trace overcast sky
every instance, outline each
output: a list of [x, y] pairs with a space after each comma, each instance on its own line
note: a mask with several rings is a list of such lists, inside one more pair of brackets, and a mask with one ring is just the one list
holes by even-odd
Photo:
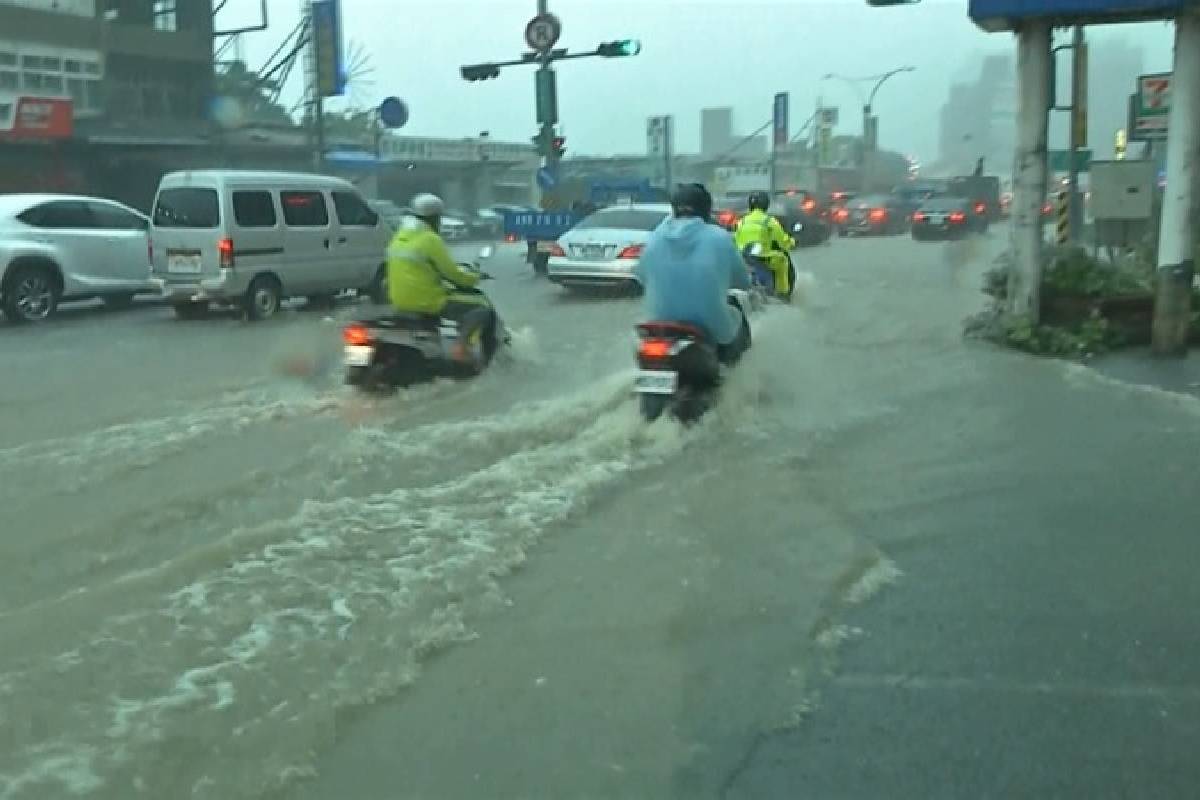
[[[550, 0], [550, 8], [564, 24], [560, 46], [583, 51], [612, 38], [639, 38], [644, 51], [634, 58], [571, 60], [558, 65], [559, 115], [571, 154], [644, 153], [646, 116], [674, 114], [678, 152], [698, 149], [700, 108], [732, 105], [737, 131], [746, 134], [770, 118], [772, 96], [779, 91], [790, 92], [793, 134], [811, 112], [819, 97], [841, 109], [840, 133], [860, 132], [859, 96], [845, 82], [820, 80], [827, 72], [863, 77], [910, 64], [917, 71], [895, 76], [876, 96], [881, 145], [930, 160], [937, 155], [937, 116], [951, 82], [974, 78], [979, 56], [1014, 47], [1010, 35], [981, 33], [966, 17], [967, 0], [927, 0], [916, 6], [871, 9], [864, 0]], [[486, 129], [497, 139], [525, 142], [534, 133], [533, 68], [506, 68], [497, 79], [467, 84], [457, 72], [461, 64], [517, 58], [524, 51], [523, 30], [538, 4], [529, 0], [342, 0], [345, 41], [364, 49], [374, 69], [369, 84], [358, 87], [353, 99], [361, 106], [394, 94], [408, 102], [412, 118], [403, 133], [462, 138]], [[1145, 47], [1147, 71], [1170, 69], [1172, 30], [1168, 24], [1152, 24], [1093, 29], [1093, 38], [1123, 37]], [[244, 37], [243, 50], [252, 67], [260, 64], [297, 22], [301, 0], [268, 0], [271, 29]], [[259, 0], [230, 0], [217, 22], [225, 27], [255, 19]], [[1124, 96], [1134, 87], [1113, 87]]]

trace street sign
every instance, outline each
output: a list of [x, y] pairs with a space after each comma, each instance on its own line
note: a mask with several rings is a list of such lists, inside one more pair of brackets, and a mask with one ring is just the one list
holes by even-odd
[[[1069, 150], [1051, 150], [1048, 154], [1048, 169], [1052, 172], [1066, 173], [1070, 171]], [[1088, 172], [1094, 152], [1090, 149], [1076, 150], [1074, 159], [1077, 172]]]
[[380, 122], [389, 129], [395, 129], [403, 127], [408, 120], [409, 114], [406, 104], [397, 97], [387, 97], [380, 105], [378, 111]]
[[544, 166], [539, 168], [536, 174], [536, 182], [540, 188], [547, 191], [554, 188], [558, 182], [557, 170], [549, 166]]
[[314, 0], [311, 4], [311, 24], [315, 49], [317, 80], [319, 92], [322, 97], [341, 96], [345, 91], [346, 81], [342, 41], [340, 3], [336, 0]]
[[541, 68], [535, 74], [536, 112], [537, 122], [541, 125], [553, 125], [558, 123], [557, 108], [556, 83], [556, 74], [551, 69]]
[[990, 32], [1014, 30], [1024, 21], [1030, 19], [1050, 19], [1060, 25], [1130, 22], [1170, 18], [1195, 6], [1195, 0], [970, 0], [968, 15], [979, 27]]
[[822, 107], [819, 111], [819, 126], [825, 128], [833, 128], [837, 126], [839, 120], [838, 107]]
[[1171, 101], [1171, 73], [1157, 73], [1138, 76], [1137, 90], [1132, 103], [1129, 139], [1133, 140], [1166, 139]]
[[787, 92], [781, 92], [774, 95], [773, 114], [774, 149], [781, 149], [787, 147], [789, 134], [788, 107], [789, 96]]
[[664, 116], [655, 116], [647, 119], [646, 132], [647, 154], [651, 156], [663, 156], [667, 153], [668, 118]]
[[540, 53], [545, 53], [551, 50], [560, 38], [561, 32], [561, 23], [557, 17], [552, 14], [540, 14], [529, 21], [525, 30], [525, 41], [530, 48]]

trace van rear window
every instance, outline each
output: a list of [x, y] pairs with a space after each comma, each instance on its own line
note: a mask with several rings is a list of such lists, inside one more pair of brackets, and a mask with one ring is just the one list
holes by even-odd
[[175, 188], [160, 190], [153, 214], [154, 227], [169, 228], [213, 229], [219, 227], [220, 221], [218, 194], [214, 189], [200, 188]]

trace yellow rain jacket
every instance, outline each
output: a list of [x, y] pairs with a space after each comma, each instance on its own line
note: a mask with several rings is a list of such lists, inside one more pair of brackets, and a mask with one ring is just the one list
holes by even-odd
[[738, 223], [734, 237], [739, 252], [743, 251], [746, 246], [757, 242], [762, 244], [766, 254], [766, 260], [774, 276], [776, 293], [783, 296], [789, 291], [788, 252], [795, 247], [795, 243], [775, 217], [760, 209], [754, 209], [745, 214]]
[[455, 293], [443, 281], [447, 281], [461, 288], [473, 288], [479, 283], [479, 276], [462, 268], [456, 263], [439, 234], [423, 221], [414, 217], [407, 217], [391, 241], [387, 254], [387, 274], [389, 301], [397, 311], [413, 313], [439, 314]]

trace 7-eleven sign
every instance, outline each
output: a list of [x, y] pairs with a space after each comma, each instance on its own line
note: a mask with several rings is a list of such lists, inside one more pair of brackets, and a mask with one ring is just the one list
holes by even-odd
[[1172, 73], [1160, 73], [1139, 76], [1137, 91], [1133, 102], [1130, 138], [1139, 140], [1165, 138], [1166, 134], [1171, 103]]

